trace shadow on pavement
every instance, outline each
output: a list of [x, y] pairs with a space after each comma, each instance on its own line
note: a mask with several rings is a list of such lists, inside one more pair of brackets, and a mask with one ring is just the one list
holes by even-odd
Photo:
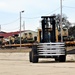
[[75, 54], [75, 49], [73, 49], [68, 51], [67, 50], [67, 54]]

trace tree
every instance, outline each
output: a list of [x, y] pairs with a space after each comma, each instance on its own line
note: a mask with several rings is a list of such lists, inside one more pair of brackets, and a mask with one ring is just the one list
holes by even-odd
[[[64, 13], [62, 16], [62, 25], [63, 29], [64, 27], [68, 29], [71, 25], [71, 23], [66, 19], [68, 18]], [[54, 16], [56, 16], [56, 25], [59, 31], [60, 29], [60, 20], [61, 16], [62, 15], [58, 14]]]
[[71, 27], [70, 27], [68, 31], [69, 32], [69, 36], [74, 36], [75, 38], [75, 26]]

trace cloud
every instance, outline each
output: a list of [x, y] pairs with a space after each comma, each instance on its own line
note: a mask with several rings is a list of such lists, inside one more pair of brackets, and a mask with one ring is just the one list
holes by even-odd
[[[60, 0], [4, 0], [0, 1], [0, 9], [7, 12], [16, 12], [14, 13], [21, 11], [21, 10], [25, 10], [27, 13], [32, 12], [30, 13], [34, 12], [32, 13], [37, 12], [41, 13], [38, 11], [51, 11], [56, 8], [60, 7]], [[75, 1], [73, 0], [63, 0], [63, 4], [72, 4], [70, 3]]]
[[[60, 0], [0, 0], [0, 19], [1, 17], [0, 23], [2, 23], [2, 24], [11, 22], [17, 18], [18, 16], [19, 18], [19, 12], [23, 10], [25, 10], [25, 12], [21, 15], [24, 17], [26, 17], [21, 20], [25, 20], [26, 28], [27, 29], [33, 29], [31, 30], [37, 29], [37, 26], [38, 28], [40, 24], [39, 23], [40, 20], [38, 20], [42, 18], [40, 17], [47, 14], [49, 15], [61, 13], [60, 12]], [[73, 14], [72, 13], [74, 13], [74, 10], [71, 9], [71, 10], [68, 8], [63, 8], [63, 10], [64, 14], [68, 15], [68, 17], [72, 18], [72, 14], [74, 18], [73, 19], [75, 18]], [[75, 0], [63, 0], [63, 5], [71, 6], [71, 7], [75, 6], [74, 3], [75, 5]], [[16, 26], [19, 26], [19, 22], [16, 24], [11, 25], [14, 27], [12, 28], [16, 28]], [[11, 24], [10, 25], [6, 25], [6, 27], [4, 26], [3, 29], [5, 27], [5, 30], [7, 27], [7, 30], [9, 30], [7, 26], [10, 26]], [[26, 19], [27, 16], [29, 18], [33, 18], [35, 19]], [[39, 19], [35, 18], [37, 17], [39, 17]], [[55, 10], [56, 8], [57, 10], [58, 11]], [[13, 29], [11, 28], [10, 28], [11, 30]], [[68, 14], [70, 14], [71, 12], [71, 15]], [[57, 9], [58, 7], [59, 9]]]
[[[23, 10], [25, 11], [22, 15], [25, 17], [31, 17], [29, 18], [37, 17], [42, 18], [40, 17], [51, 12], [57, 8], [59, 7], [59, 3], [58, 2], [60, 1], [52, 0], [46, 0], [48, 1], [44, 0], [2, 0], [2, 2], [4, 6], [3, 5], [0, 9], [1, 13], [3, 10], [4, 14], [5, 15], [9, 14], [8, 15], [8, 17], [9, 17], [13, 17], [11, 15], [15, 16], [14, 17], [9, 19], [9, 18], [8, 19], [7, 16], [2, 16], [4, 20], [6, 17], [7, 19], [6, 20], [1, 22], [3, 24], [2, 22], [8, 23], [15, 19], [17, 17], [19, 17], [19, 12]], [[27, 23], [27, 25], [31, 25], [31, 23], [33, 26], [34, 21], [33, 19], [32, 21], [33, 23], [30, 22], [29, 20], [25, 20], [30, 23]], [[35, 22], [36, 26], [37, 25], [39, 24]], [[39, 21], [38, 18], [37, 21]], [[55, 13], [54, 11], [53, 14]], [[50, 15], [53, 13], [49, 14]]]
[[[1, 9], [3, 6], [3, 11], [12, 12], [18, 12], [24, 9], [25, 10], [29, 12], [30, 11], [37, 11], [49, 9], [50, 11], [50, 9], [55, 7], [56, 6], [57, 8], [57, 4], [58, 5], [56, 0], [51, 1], [53, 0], [46, 0], [48, 1], [44, 0], [3, 0], [2, 4], [1, 2], [2, 6]], [[51, 6], [51, 7], [50, 8], [50, 6]]]
[[0, 2], [0, 9], [2, 9], [6, 7], [6, 3], [4, 2]]

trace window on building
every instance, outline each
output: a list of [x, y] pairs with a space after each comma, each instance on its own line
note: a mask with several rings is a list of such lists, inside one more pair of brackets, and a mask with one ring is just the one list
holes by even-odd
[[33, 38], [31, 31], [29, 34], [29, 38]]

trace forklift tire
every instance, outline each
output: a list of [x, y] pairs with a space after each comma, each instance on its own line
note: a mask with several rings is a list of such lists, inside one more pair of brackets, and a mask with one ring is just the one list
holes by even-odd
[[38, 59], [37, 52], [37, 46], [35, 44], [32, 48], [32, 63], [38, 63]]
[[32, 51], [30, 51], [29, 54], [29, 61], [32, 62]]
[[66, 55], [63, 55], [59, 56], [59, 62], [65, 62], [66, 60]]
[[35, 53], [32, 53], [32, 63], [38, 63], [38, 57], [33, 54]]
[[56, 59], [55, 57], [55, 61], [58, 62], [59, 60], [58, 56]]

